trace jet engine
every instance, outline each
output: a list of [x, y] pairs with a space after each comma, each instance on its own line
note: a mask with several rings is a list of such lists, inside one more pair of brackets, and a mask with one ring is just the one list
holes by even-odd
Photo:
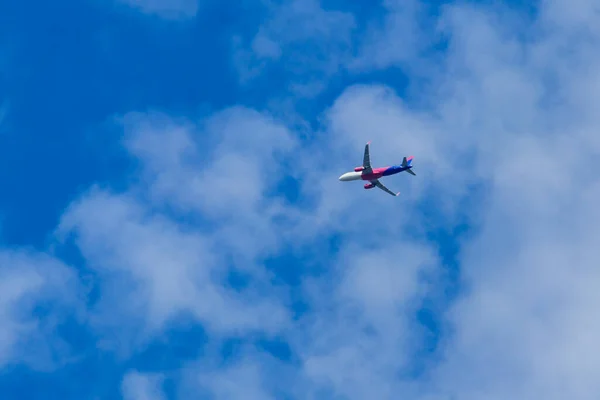
[[365, 169], [364, 166], [359, 166], [361, 167], [355, 167], [354, 170], [355, 172], [359, 172], [364, 170]]
[[365, 190], [366, 189], [370, 189], [375, 187], [375, 185], [371, 183], [368, 183], [364, 185]]

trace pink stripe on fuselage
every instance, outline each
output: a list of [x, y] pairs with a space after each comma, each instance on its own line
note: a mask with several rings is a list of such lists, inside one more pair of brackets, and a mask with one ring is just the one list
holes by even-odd
[[383, 176], [383, 172], [389, 168], [390, 167], [380, 167], [382, 168], [377, 168], [373, 169], [371, 173], [364, 173], [361, 175], [361, 179], [364, 180], [373, 180], [381, 178]]

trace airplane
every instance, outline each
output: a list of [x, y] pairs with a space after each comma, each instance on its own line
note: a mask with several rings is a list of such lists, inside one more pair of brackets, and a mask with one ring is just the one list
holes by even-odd
[[376, 168], [372, 168], [370, 158], [370, 149], [369, 151], [370, 141], [365, 146], [363, 161], [363, 165], [358, 167], [354, 168], [354, 172], [349, 172], [345, 173], [339, 177], [340, 181], [369, 180], [367, 181], [371, 182], [364, 185], [365, 190], [377, 187], [389, 194], [393, 196], [398, 196], [401, 192], [395, 193], [390, 190], [379, 181], [379, 178], [396, 174], [405, 171], [414, 176], [417, 176], [412, 170], [413, 166], [412, 165], [413, 156], [408, 157], [404, 157], [401, 165], [395, 165], [387, 167]]

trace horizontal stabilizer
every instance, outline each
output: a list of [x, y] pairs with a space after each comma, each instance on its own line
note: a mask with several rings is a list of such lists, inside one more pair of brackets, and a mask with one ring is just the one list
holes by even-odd
[[411, 170], [412, 166], [412, 162], [414, 158], [415, 157], [411, 156], [409, 157], [404, 157], [402, 163], [402, 167], [409, 173], [414, 176], [416, 176], [416, 174]]

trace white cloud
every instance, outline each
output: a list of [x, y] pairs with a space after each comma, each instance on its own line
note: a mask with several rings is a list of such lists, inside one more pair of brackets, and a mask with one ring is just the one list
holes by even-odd
[[[425, 78], [435, 71], [435, 67], [424, 60], [442, 36], [436, 35], [438, 27], [429, 23], [427, 17], [434, 7], [412, 0], [390, 0], [361, 6], [366, 9], [363, 15], [355, 15], [350, 12], [337, 9], [321, 0], [286, 0], [279, 2], [265, 2], [269, 16], [262, 22], [252, 40], [244, 41], [240, 36], [234, 39], [234, 62], [243, 83], [260, 75], [267, 68], [277, 64], [295, 77], [286, 89], [299, 98], [308, 98], [316, 96], [326, 88], [331, 78], [343, 73], [359, 74], [389, 67], [400, 67], [412, 76]], [[384, 11], [383, 17], [380, 8]]]
[[276, 393], [287, 393], [290, 387], [294, 382], [290, 380], [289, 368], [272, 357], [246, 346], [231, 362], [224, 363], [208, 357], [204, 357], [197, 363], [186, 368], [185, 383], [181, 386], [180, 397], [185, 398], [195, 397], [202, 398], [222, 398], [231, 399], [242, 398], [250, 400], [258, 400], [271, 397]]
[[[326, 114], [325, 124], [304, 144], [290, 128], [268, 116], [245, 108], [232, 108], [200, 121], [179, 121], [157, 113], [125, 115], [126, 146], [139, 163], [139, 176], [122, 194], [96, 187], [69, 207], [57, 232], [71, 234], [101, 284], [101, 297], [91, 321], [108, 338], [134, 345], [172, 327], [180, 316], [190, 316], [206, 328], [212, 341], [241, 337], [248, 347], [228, 363], [213, 353], [184, 368], [186, 389], [222, 397], [281, 398], [283, 393], [300, 398], [397, 398], [399, 392], [414, 399], [594, 399], [600, 388], [595, 373], [600, 367], [595, 344], [600, 328], [593, 315], [600, 304], [597, 248], [600, 184], [593, 165], [600, 151], [597, 112], [600, 59], [594, 49], [600, 40], [594, 24], [585, 31], [586, 42], [564, 42], [583, 33], [581, 24], [594, 22], [579, 9], [589, 9], [584, 1], [563, 17], [564, 1], [544, 2], [538, 18], [524, 33], [513, 28], [514, 16], [485, 8], [462, 5], [444, 8], [440, 24], [451, 39], [447, 56], [428, 88], [418, 110], [384, 87], [356, 86], [345, 91]], [[416, 322], [416, 313], [426, 297], [443, 298], [442, 273], [436, 247], [422, 238], [430, 209], [423, 203], [433, 196], [451, 228], [458, 215], [467, 214], [476, 228], [459, 255], [463, 291], [443, 316], [443, 341], [431, 360], [419, 361], [427, 330]], [[336, 182], [338, 175], [360, 163], [365, 140], [372, 140], [372, 158], [377, 165], [398, 162], [403, 155], [414, 154], [418, 177], [403, 175], [387, 179], [385, 183], [404, 192], [400, 198], [362, 189], [360, 184]], [[304, 278], [301, 290], [308, 310], [296, 320], [291, 317], [288, 289], [276, 286], [264, 262], [287, 246], [308, 257], [303, 269], [317, 265], [320, 273]], [[13, 321], [13, 299], [30, 298], [48, 277], [36, 269], [25, 281], [2, 270], [11, 289], [0, 300], [1, 313], [10, 324], [0, 352], [9, 361], [17, 338], [37, 331]], [[274, 195], [276, 186], [287, 173], [302, 179], [301, 195], [310, 205], [294, 206]], [[280, 336], [293, 350], [292, 362], [285, 364], [266, 354], [254, 340], [263, 335]], [[146, 393], [160, 381], [134, 374], [124, 380], [124, 393]], [[254, 49], [262, 58], [282, 57], [267, 33]], [[466, 211], [458, 206], [470, 198], [469, 183], [482, 183], [487, 191], [481, 204], [471, 201]], [[233, 270], [246, 276], [251, 284], [240, 290], [227, 287], [225, 278]], [[385, 41], [392, 55], [374, 65], [384, 67], [409, 57]], [[342, 235], [338, 250], [332, 254], [320, 250], [332, 232]], [[383, 40], [396, 40], [397, 20], [378, 34]], [[59, 279], [48, 288], [62, 287]], [[448, 304], [435, 304], [444, 312]]]
[[[448, 61], [449, 74], [438, 78], [443, 89], [435, 107], [443, 111], [439, 122], [453, 140], [462, 141], [477, 154], [474, 172], [490, 187], [479, 234], [464, 247], [461, 268], [468, 290], [447, 316], [455, 333], [446, 340], [441, 363], [431, 378], [432, 393], [444, 398], [478, 399], [595, 398], [598, 392], [598, 383], [592, 372], [599, 368], [593, 339], [600, 331], [592, 316], [600, 301], [595, 289], [600, 277], [596, 272], [599, 259], [596, 252], [598, 213], [593, 199], [598, 199], [598, 179], [590, 169], [600, 150], [595, 132], [600, 120], [586, 109], [596, 102], [597, 67], [600, 62], [586, 42], [572, 42], [568, 59], [561, 54], [564, 36], [580, 28], [564, 22], [561, 16], [551, 13], [553, 20], [549, 26], [547, 8], [542, 8], [540, 22], [532, 27], [533, 40], [523, 44], [493, 13], [468, 7], [452, 7], [443, 14], [452, 39]], [[597, 45], [600, 37], [592, 35], [587, 38]], [[559, 25], [557, 32], [543, 29]], [[550, 84], [544, 79], [554, 77]]]
[[[415, 381], [409, 370], [424, 334], [411, 320], [423, 294], [419, 278], [423, 271], [436, 271], [431, 248], [410, 252], [416, 246], [402, 233], [410, 223], [421, 221], [419, 214], [411, 220], [404, 216], [418, 210], [408, 196], [392, 203], [386, 196], [328, 182], [322, 176], [323, 169], [306, 170], [307, 192], [319, 199], [312, 219], [320, 229], [338, 229], [356, 239], [352, 246], [343, 246], [327, 277], [313, 278], [306, 288], [314, 305], [289, 338], [302, 359], [302, 369], [297, 378], [304, 384], [297, 397], [394, 398], [400, 393], [422, 399], [467, 399], [596, 398], [599, 388], [595, 373], [600, 359], [594, 346], [600, 327], [594, 320], [594, 311], [600, 306], [597, 243], [599, 183], [593, 167], [600, 151], [597, 129], [600, 123], [592, 105], [597, 104], [600, 60], [593, 50], [600, 40], [594, 26], [586, 28], [572, 22], [574, 18], [583, 23], [597, 20], [584, 13], [569, 12], [564, 16], [555, 10], [568, 6], [563, 2], [544, 2], [537, 20], [524, 29], [514, 14], [481, 7], [455, 6], [445, 8], [440, 19], [451, 40], [445, 63], [437, 68], [445, 74], [432, 76], [434, 91], [428, 91], [427, 112], [413, 110], [382, 88], [357, 87], [343, 94], [329, 114], [329, 125], [307, 160], [307, 165], [349, 169], [348, 160], [354, 153], [358, 164], [364, 141], [372, 138], [376, 160], [389, 160], [408, 147], [421, 163], [419, 179], [388, 179], [408, 185], [428, 185], [429, 194], [450, 198], [450, 211], [465, 212], [454, 207], [470, 193], [464, 189], [466, 182], [486, 184], [485, 202], [466, 211], [478, 228], [464, 245], [459, 260], [465, 290], [446, 315], [447, 331], [436, 359], [440, 362]], [[586, 9], [588, 3], [581, 2], [576, 9]], [[372, 248], [379, 238], [381, 251]], [[584, 36], [586, 41], [565, 41]], [[407, 273], [399, 279], [398, 268]], [[394, 248], [400, 242], [407, 248]], [[471, 156], [461, 163], [460, 156]]]
[[118, 0], [123, 3], [144, 13], [151, 14], [170, 20], [178, 20], [187, 19], [195, 17], [198, 11], [198, 0]]
[[0, 367], [17, 364], [25, 364], [35, 369], [52, 369], [66, 361], [69, 356], [69, 346], [60, 339], [56, 328], [67, 318], [67, 313], [77, 316], [81, 292], [74, 273], [71, 269], [59, 261], [47, 255], [24, 250], [12, 250], [2, 249], [0, 253], [0, 325]]
[[[343, 121], [359, 109], [367, 121], [385, 117], [388, 112], [376, 113], [380, 107], [392, 114], [390, 122], [420, 126], [420, 116], [409, 116], [395, 96], [380, 89], [358, 89], [349, 92], [364, 98], [356, 103], [344, 96], [329, 115], [328, 135], [317, 141], [315, 151], [303, 146], [287, 127], [269, 116], [243, 108], [230, 108], [201, 121], [177, 120], [158, 113], [126, 115], [122, 120], [125, 131], [125, 145], [139, 162], [139, 176], [123, 194], [95, 187], [67, 208], [57, 232], [62, 239], [72, 238], [86, 260], [86, 266], [96, 273], [100, 284], [100, 299], [93, 311], [91, 321], [111, 347], [120, 345], [126, 354], [177, 325], [178, 317], [192, 317], [206, 329], [212, 342], [238, 336], [252, 343], [255, 337], [276, 336], [289, 342], [300, 364], [298, 369], [283, 365], [257, 349], [242, 353], [231, 365], [221, 366], [218, 356], [188, 367], [188, 385], [218, 396], [234, 396], [239, 389], [258, 398], [288, 392], [303, 397], [329, 392], [389, 395], [395, 387], [385, 382], [410, 365], [412, 344], [418, 342], [419, 327], [412, 322], [421, 297], [430, 290], [430, 279], [437, 261], [433, 248], [415, 241], [405, 230], [410, 218], [388, 219], [399, 203], [394, 198], [337, 182], [338, 175], [352, 166], [347, 164], [350, 153], [360, 163], [363, 143], [358, 130], [363, 125], [347, 126]], [[302, 253], [307, 246], [316, 246], [335, 231], [363, 238], [334, 256], [320, 253], [310, 261], [325, 269], [321, 276], [306, 281], [303, 291], [311, 312], [294, 322], [288, 309], [290, 288], [274, 285], [272, 274], [262, 263], [286, 246]], [[295, 207], [276, 195], [275, 185], [287, 174], [305, 179], [304, 199], [315, 202], [313, 207]], [[397, 161], [404, 155], [392, 150], [381, 130], [375, 159]], [[245, 289], [228, 288], [225, 279], [232, 270], [244, 274], [251, 282]], [[418, 204], [407, 196], [402, 206], [409, 216]], [[424, 144], [424, 159], [435, 159], [435, 150]], [[371, 362], [374, 369], [360, 373], [355, 368]], [[365, 205], [368, 200], [370, 212], [355, 212]], [[382, 345], [390, 347], [387, 353], [377, 353]], [[412, 177], [405, 176], [395, 181], [408, 183]], [[266, 376], [279, 376], [276, 384]], [[283, 385], [297, 380], [306, 384]], [[325, 178], [322, 171], [331, 171], [331, 176]]]
[[385, 68], [396, 65], [410, 69], [410, 73], [422, 75], [426, 72], [418, 70], [423, 68], [427, 65], [420, 61], [421, 52], [431, 45], [431, 36], [424, 34], [425, 27], [422, 26], [423, 14], [427, 11], [424, 3], [413, 0], [387, 0], [382, 2], [386, 12], [383, 24], [371, 22], [367, 31], [358, 44], [358, 53], [348, 64], [349, 68], [355, 72]]
[[[281, 325], [278, 333], [291, 343], [304, 367], [286, 374], [309, 384], [283, 388], [269, 383], [265, 376], [272, 370], [263, 368], [263, 355], [252, 352], [242, 354], [232, 366], [202, 365], [195, 370], [199, 380], [190, 378], [208, 392], [223, 396], [235, 390], [248, 390], [260, 398], [282, 390], [302, 396], [335, 390], [340, 393], [378, 393], [385, 398], [395, 387], [385, 383], [400, 371], [409, 368], [413, 343], [418, 343], [420, 329], [412, 322], [421, 297], [430, 290], [428, 282], [437, 262], [433, 248], [416, 243], [404, 232], [410, 218], [388, 219], [399, 203], [393, 198], [337, 182], [338, 174], [353, 166], [346, 164], [350, 153], [362, 160], [362, 141], [358, 137], [361, 124], [344, 126], [343, 121], [359, 109], [367, 123], [391, 114], [391, 123], [420, 126], [420, 117], [408, 115], [396, 97], [384, 91], [359, 88], [349, 92], [364, 98], [357, 103], [341, 100], [330, 114], [329, 134], [318, 141], [315, 152], [299, 148], [287, 129], [270, 119], [245, 109], [228, 110], [201, 123], [203, 135], [194, 136], [192, 125], [176, 124], [160, 116], [126, 118], [134, 128], [128, 135], [128, 146], [143, 162], [143, 185], [148, 184], [152, 208], [168, 205], [171, 210], [214, 224], [205, 239], [220, 246], [191, 245], [200, 252], [219, 256], [219, 247], [230, 254], [242, 254], [236, 266], [261, 276], [265, 273], [251, 264], [277, 252], [279, 243], [286, 243], [299, 248], [324, 238], [333, 230], [363, 238], [356, 245], [343, 247], [339, 256], [320, 255], [314, 262], [323, 263], [327, 270], [322, 277], [305, 282], [306, 298], [312, 311], [298, 322]], [[298, 209], [270, 197], [269, 190], [286, 172], [281, 165], [281, 159], [295, 167], [295, 174], [306, 179], [307, 188], [317, 188], [304, 193], [317, 204], [309, 209]], [[228, 319], [240, 309], [265, 332], [272, 331], [273, 315], [259, 314], [243, 296], [240, 301], [226, 304], [217, 314]], [[382, 145], [373, 155], [382, 160], [400, 160], [404, 154], [392, 150], [382, 129], [379, 134]], [[156, 261], [167, 253], [160, 246], [147, 262], [147, 269], [161, 268], [173, 275], [179, 270], [175, 262], [166, 269]], [[119, 236], [128, 230], [121, 215], [110, 234], [117, 243], [130, 243]], [[223, 195], [234, 185], [249, 185], [247, 198]], [[206, 190], [210, 177], [226, 180], [225, 190]], [[263, 281], [262, 291], [256, 294], [256, 299], [268, 297], [278, 289]], [[407, 196], [402, 206], [409, 215], [418, 204]], [[436, 150], [422, 145], [424, 159], [436, 160]], [[187, 283], [197, 281], [190, 271], [198, 270], [199, 262], [182, 275]], [[375, 364], [373, 372], [360, 373], [355, 369], [367, 363]], [[106, 255], [106, 237], [93, 239]], [[220, 259], [213, 267], [216, 274], [226, 268]], [[171, 294], [160, 300], [172, 309]], [[203, 289], [197, 289], [196, 300], [207, 296]], [[274, 296], [275, 304], [285, 304], [285, 297]], [[377, 353], [381, 345], [390, 346], [390, 352]], [[369, 202], [369, 212], [355, 212]], [[280, 226], [274, 220], [287, 218], [287, 225]], [[128, 249], [134, 254], [140, 253], [141, 245]], [[231, 380], [247, 382], [240, 386], [231, 386]], [[406, 176], [396, 181], [407, 183], [414, 178]], [[98, 231], [101, 224], [97, 222], [88, 225]], [[329, 169], [333, 172], [326, 180], [322, 174]], [[80, 215], [88, 219], [91, 212], [84, 210]], [[213, 316], [200, 322], [211, 325]], [[272, 218], [270, 204], [277, 204]], [[180, 238], [171, 245], [182, 250], [185, 246], [175, 244]], [[167, 279], [155, 279], [162, 287]], [[186, 285], [175, 285], [182, 293]], [[146, 305], [152, 297], [141, 297]], [[274, 373], [281, 373], [281, 368], [273, 368]], [[104, 212], [102, 219], [111, 221]], [[209, 154], [198, 154], [200, 148]], [[183, 293], [182, 298], [195, 298]], [[220, 331], [226, 336], [233, 333]]]
[[405, 241], [405, 245], [395, 244], [393, 240], [384, 241], [380, 248], [364, 245], [356, 245], [346, 248], [335, 265], [329, 292], [324, 284], [313, 299], [312, 312], [306, 317], [296, 349], [299, 353], [303, 363], [303, 373], [310, 384], [307, 390], [312, 394], [330, 390], [346, 398], [364, 398], [369, 395], [378, 398], [392, 398], [397, 388], [397, 376], [410, 369], [413, 353], [418, 348], [422, 330], [412, 321], [422, 296], [430, 290], [422, 274], [432, 272], [431, 268], [436, 265], [436, 260], [430, 249], [416, 246], [405, 237], [395, 236], [396, 241]]
[[[474, 140], [481, 157], [479, 168], [493, 186], [480, 234], [465, 250], [462, 265], [464, 275], [471, 287], [470, 294], [457, 304], [450, 316], [457, 330], [454, 340], [450, 342], [437, 378], [444, 391], [466, 399], [486, 397], [491, 399], [568, 398], [592, 399], [598, 392], [598, 382], [590, 371], [597, 370], [592, 337], [600, 333], [600, 325], [593, 323], [591, 316], [600, 303], [600, 298], [596, 296], [598, 255], [594, 251], [597, 236], [598, 213], [592, 199], [598, 196], [598, 179], [589, 169], [600, 151], [594, 132], [600, 121], [585, 114], [585, 104], [597, 97], [591, 90], [599, 76], [586, 72], [600, 63], [585, 44], [573, 43], [569, 58], [563, 58], [560, 49], [565, 32], [571, 25], [561, 17], [550, 25], [560, 25], [560, 30], [543, 31], [548, 17], [545, 7], [541, 12], [540, 34], [531, 43], [521, 45], [502, 36], [486, 15], [459, 8], [452, 11], [453, 30], [460, 33], [454, 43], [462, 59], [456, 61], [468, 68], [468, 86], [463, 78], [456, 84], [457, 94], [468, 101], [463, 105], [483, 116], [465, 128], [470, 131], [487, 132]], [[546, 73], [556, 77], [551, 86], [542, 86]], [[487, 89], [481, 96], [470, 90], [469, 86]], [[551, 96], [559, 97], [555, 103], [548, 101]], [[600, 36], [593, 36], [594, 43], [599, 43]]]
[[160, 374], [145, 374], [135, 371], [131, 371], [125, 375], [122, 382], [121, 389], [124, 400], [162, 400], [166, 399], [162, 390], [163, 378]]
[[250, 42], [246, 43], [238, 37], [235, 41], [234, 61], [239, 73], [241, 81], [244, 82], [257, 76], [268, 66], [275, 62], [281, 62], [289, 72], [302, 77], [300, 82], [293, 82], [289, 88], [299, 95], [311, 97], [323, 89], [323, 80], [337, 72], [352, 54], [352, 33], [355, 28], [355, 22], [352, 14], [322, 7], [320, 0], [286, 0], [277, 4], [267, 3], [268, 16], [258, 29], [257, 33]]
[[[279, 226], [291, 218], [280, 199], [265, 197], [285, 172], [277, 159], [294, 148], [295, 142], [285, 127], [254, 111], [234, 108], [215, 115], [197, 126], [189, 122], [171, 120], [160, 114], [131, 114], [124, 118], [127, 148], [140, 160], [141, 180], [125, 194], [96, 188], [71, 205], [64, 215], [57, 233], [64, 238], [73, 237], [90, 267], [96, 272], [102, 283], [101, 298], [94, 313], [94, 323], [127, 350], [163, 331], [169, 323], [190, 316], [200, 322], [208, 332], [218, 334], [241, 334], [252, 331], [272, 334], [287, 328], [288, 312], [280, 300], [286, 294], [270, 286], [270, 274], [261, 264], [262, 259], [276, 251], [283, 241]], [[227, 279], [231, 272], [241, 273], [250, 283], [245, 289], [228, 288]]]

